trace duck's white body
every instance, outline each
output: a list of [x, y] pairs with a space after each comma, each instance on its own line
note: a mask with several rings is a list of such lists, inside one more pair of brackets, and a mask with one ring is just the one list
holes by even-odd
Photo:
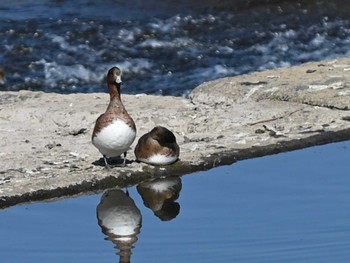
[[92, 142], [95, 147], [101, 152], [101, 154], [107, 157], [116, 157], [127, 151], [135, 139], [136, 135], [136, 131], [123, 121], [118, 119], [113, 122], [105, 127], [98, 133], [93, 137]]
[[167, 155], [159, 153], [156, 153], [147, 158], [139, 158], [139, 161], [150, 164], [159, 165], [165, 165], [173, 163], [176, 161], [177, 161], [178, 157], [177, 155]]

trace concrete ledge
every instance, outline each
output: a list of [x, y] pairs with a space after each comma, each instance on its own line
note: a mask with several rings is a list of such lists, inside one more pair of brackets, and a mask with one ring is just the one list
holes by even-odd
[[179, 163], [165, 167], [156, 167], [134, 162], [133, 148], [128, 154], [129, 164], [124, 168], [117, 168], [107, 171], [101, 165], [99, 152], [89, 143], [95, 119], [104, 111], [108, 103], [108, 94], [75, 94], [65, 95], [27, 91], [13, 92], [0, 92], [0, 152], [0, 208], [20, 203], [100, 191], [106, 188], [133, 185], [149, 178], [171, 175], [182, 175], [233, 163], [240, 160], [308, 147], [315, 145], [350, 139], [350, 58], [337, 59], [339, 60], [309, 63], [295, 67], [273, 70], [230, 78], [225, 78], [202, 84], [192, 92], [189, 99], [140, 95], [135, 96], [127, 95], [122, 96], [125, 106], [134, 119], [138, 129], [137, 139], [144, 133], [156, 125], [166, 126], [176, 134], [181, 150]]

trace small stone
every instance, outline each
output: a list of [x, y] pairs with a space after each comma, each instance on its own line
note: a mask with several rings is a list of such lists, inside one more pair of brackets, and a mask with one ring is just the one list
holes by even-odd
[[307, 72], [305, 73], [313, 73], [317, 71], [314, 69], [309, 69], [305, 71]]
[[262, 129], [258, 129], [256, 130], [255, 131], [256, 134], [262, 134], [266, 132]]

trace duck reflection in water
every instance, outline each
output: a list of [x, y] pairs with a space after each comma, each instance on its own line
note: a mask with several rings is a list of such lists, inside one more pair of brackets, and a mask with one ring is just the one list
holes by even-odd
[[124, 193], [121, 189], [112, 189], [106, 191], [101, 198], [101, 200], [97, 207], [97, 213], [98, 223], [102, 229], [102, 232], [107, 235], [106, 240], [109, 240], [113, 242], [119, 250], [120, 262], [125, 263], [130, 261], [133, 245], [137, 242], [141, 227], [142, 221], [141, 213], [135, 204], [132, 198], [130, 198], [128, 193]]
[[180, 205], [174, 200], [177, 200], [179, 196], [182, 186], [181, 177], [167, 177], [144, 182], [140, 183], [137, 187], [138, 192], [141, 196], [143, 200], [145, 206], [149, 208], [153, 211], [155, 215], [163, 221], [168, 221], [173, 219], [179, 214], [180, 210]]

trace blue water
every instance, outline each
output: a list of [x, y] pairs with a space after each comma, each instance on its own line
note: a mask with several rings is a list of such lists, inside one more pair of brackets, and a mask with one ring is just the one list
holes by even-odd
[[[167, 221], [161, 221], [151, 210], [143, 205], [143, 201], [135, 187], [130, 188], [128, 199], [132, 198], [142, 215], [142, 226], [131, 256], [131, 262], [303, 262], [350, 262], [350, 172], [349, 164], [350, 142], [343, 142], [244, 161], [231, 165], [182, 177], [182, 189], [176, 202], [180, 205], [180, 212], [176, 213]], [[0, 257], [2, 262], [118, 262], [118, 251], [112, 242], [105, 239], [97, 220], [96, 210], [101, 198], [101, 194], [54, 202], [15, 206], [0, 212]]]
[[106, 91], [104, 77], [111, 66], [117, 65], [124, 71], [124, 92], [133, 94], [142, 93], [164, 95], [187, 96], [192, 89], [205, 81], [256, 71], [299, 64], [308, 61], [316, 61], [349, 55], [350, 26], [349, 21], [350, 6], [344, 0], [326, 1], [318, 0], [293, 2], [285, 0], [273, 1], [217, 1], [213, 0], [197, 1], [146, 1], [134, 0], [106, 1], [78, 0], [72, 1], [38, 0], [2, 0], [0, 4], [0, 67], [4, 68], [7, 82], [0, 90], [18, 90], [23, 89], [62, 93]]

